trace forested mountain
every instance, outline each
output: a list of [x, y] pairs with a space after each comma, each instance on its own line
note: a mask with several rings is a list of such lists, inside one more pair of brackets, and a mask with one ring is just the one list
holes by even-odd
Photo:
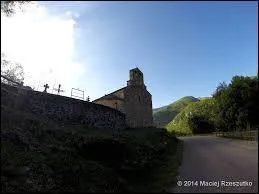
[[163, 127], [167, 125], [172, 119], [186, 107], [189, 103], [198, 101], [199, 99], [196, 98], [192, 96], [186, 96], [166, 106], [159, 108], [153, 110], [153, 117], [155, 126], [159, 127]]

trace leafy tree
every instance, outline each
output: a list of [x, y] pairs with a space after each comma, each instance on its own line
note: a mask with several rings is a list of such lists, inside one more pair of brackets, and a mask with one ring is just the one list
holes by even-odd
[[[1, 82], [2, 82], [13, 85], [13, 81], [22, 83], [24, 79], [24, 72], [23, 68], [21, 64], [15, 63], [7, 59], [5, 55], [2, 52], [1, 54], [1, 75], [6, 77], [8, 79], [2, 79], [1, 77]], [[14, 8], [17, 6], [22, 10], [22, 6], [31, 2], [32, 1], [1, 1], [1, 13], [2, 13], [7, 16], [12, 16], [15, 12]]]
[[24, 78], [24, 70], [22, 65], [17, 63], [14, 63], [7, 59], [5, 55], [2, 52], [1, 55], [1, 75], [7, 78], [8, 79], [2, 79], [1, 77], [1, 82], [6, 83], [11, 85], [15, 85], [14, 84], [12, 81], [14, 81], [19, 83], [23, 82]]
[[225, 82], [221, 82], [223, 83], [220, 83], [218, 87], [217, 86], [215, 93], [214, 91], [213, 97], [220, 96], [222, 93], [223, 92], [227, 89], [227, 84]]
[[217, 118], [216, 122], [223, 131], [244, 130], [252, 128], [258, 128], [258, 119], [256, 118], [258, 114], [258, 94], [257, 90], [258, 86], [258, 76], [252, 77], [234, 76], [231, 81], [229, 85], [224, 84], [220, 84], [213, 95], [216, 101], [216, 108]]
[[12, 16], [15, 12], [14, 8], [15, 6], [19, 6], [20, 9], [22, 9], [22, 6], [31, 2], [32, 1], [1, 1], [1, 12], [5, 14], [7, 16]]

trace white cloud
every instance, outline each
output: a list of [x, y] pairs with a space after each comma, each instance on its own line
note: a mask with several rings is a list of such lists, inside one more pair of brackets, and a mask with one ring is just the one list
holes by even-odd
[[38, 85], [39, 81], [41, 86], [45, 83], [49, 84], [51, 89], [56, 79], [56, 85], [61, 84], [65, 88], [67, 96], [69, 95], [71, 88], [78, 85], [79, 78], [85, 73], [87, 68], [80, 61], [76, 61], [74, 55], [76, 50], [75, 43], [75, 28], [76, 22], [75, 18], [79, 17], [79, 14], [72, 11], [68, 11], [61, 14], [50, 15], [46, 7], [35, 3], [28, 6], [24, 12], [18, 12], [12, 17], [5, 17], [1, 12], [1, 51], [5, 53], [9, 58], [22, 64], [25, 70], [25, 83]]

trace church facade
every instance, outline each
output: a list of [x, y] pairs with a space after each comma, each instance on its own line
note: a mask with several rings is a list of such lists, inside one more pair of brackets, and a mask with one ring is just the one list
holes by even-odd
[[124, 113], [126, 117], [126, 122], [128, 126], [133, 128], [142, 127], [149, 127], [153, 126], [152, 102], [152, 95], [148, 92], [144, 83], [143, 73], [137, 68], [130, 70], [129, 77], [131, 78], [127, 82], [127, 86], [122, 88], [102, 97], [97, 99], [92, 102], [104, 105], [118, 110]]

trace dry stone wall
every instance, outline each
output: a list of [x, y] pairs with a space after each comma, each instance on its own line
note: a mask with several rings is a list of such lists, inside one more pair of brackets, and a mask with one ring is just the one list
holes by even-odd
[[117, 110], [102, 105], [89, 102], [81, 100], [71, 98], [47, 93], [39, 92], [33, 90], [19, 89], [17, 87], [11, 86], [5, 84], [1, 84], [1, 104], [4, 105], [13, 107], [19, 110], [23, 110], [42, 117], [48, 119], [49, 119], [65, 124], [84, 124], [90, 127], [98, 128], [115, 129], [122, 129], [126, 127], [126, 123], [125, 114]]

